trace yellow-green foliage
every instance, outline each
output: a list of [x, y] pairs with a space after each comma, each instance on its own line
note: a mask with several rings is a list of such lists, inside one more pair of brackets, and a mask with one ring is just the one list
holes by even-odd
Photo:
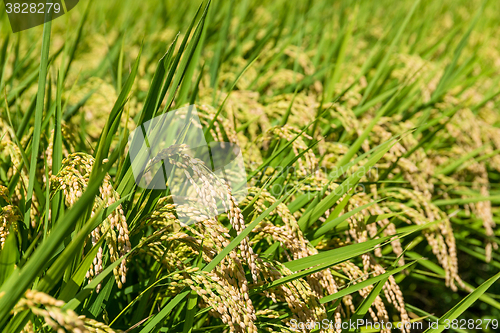
[[[500, 163], [500, 55], [499, 2], [495, 1], [262, 1], [220, 2], [128, 1], [79, 3], [74, 10], [46, 25], [15, 34], [10, 33], [6, 15], [0, 20], [0, 247], [0, 330], [34, 332], [288, 332], [295, 323], [330, 321], [338, 326], [320, 331], [342, 332], [341, 322], [363, 318], [373, 322], [400, 322], [400, 332], [411, 332], [409, 322], [436, 320], [469, 293], [466, 306], [453, 308], [446, 318], [481, 319], [500, 316], [499, 285], [486, 292], [498, 275], [484, 284], [500, 267], [499, 243]], [[176, 158], [176, 166], [191, 179], [191, 171], [202, 179], [202, 193], [210, 208], [220, 200], [227, 212], [212, 218], [193, 205], [177, 205], [169, 190], [148, 190], [136, 186], [126, 146], [130, 132], [153, 117], [190, 104], [195, 104], [208, 141], [233, 142], [241, 147], [248, 178], [248, 195], [239, 203], [225, 182], [185, 153], [189, 147], [177, 145], [161, 152], [161, 159]], [[197, 222], [186, 226], [181, 217]]]

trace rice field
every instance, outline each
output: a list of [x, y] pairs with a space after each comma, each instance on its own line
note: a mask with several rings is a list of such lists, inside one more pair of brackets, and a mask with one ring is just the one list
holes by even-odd
[[[3, 4], [0, 11], [0, 332], [183, 332], [492, 332], [499, 331], [500, 311], [500, 185], [500, 1], [359, 0], [314, 0], [295, 2], [281, 0], [123, 1], [81, 1], [68, 13], [39, 26], [13, 34]], [[135, 144], [141, 137], [148, 147]]]

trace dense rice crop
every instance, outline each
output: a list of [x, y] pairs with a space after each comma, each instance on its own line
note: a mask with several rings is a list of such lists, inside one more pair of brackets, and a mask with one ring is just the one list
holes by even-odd
[[[499, 254], [500, 189], [500, 38], [498, 1], [373, 1], [363, 0], [257, 1], [119, 1], [81, 1], [73, 11], [44, 25], [13, 34], [4, 10], [0, 22], [0, 329], [4, 332], [315, 332], [360, 331], [341, 324], [364, 319], [369, 331], [496, 332], [500, 314]], [[189, 146], [177, 144], [152, 157], [149, 164], [169, 160], [191, 180], [196, 176], [204, 185], [196, 190], [206, 205], [177, 204], [172, 187], [147, 189], [136, 182], [127, 144], [131, 132], [145, 122], [188, 105], [195, 105], [206, 140], [238, 144], [243, 156], [248, 192], [243, 198], [232, 192], [229, 182], [188, 154]], [[305, 327], [326, 320], [332, 327]], [[223, 204], [224, 212], [213, 216], [217, 203]], [[392, 323], [393, 328], [373, 323]]]

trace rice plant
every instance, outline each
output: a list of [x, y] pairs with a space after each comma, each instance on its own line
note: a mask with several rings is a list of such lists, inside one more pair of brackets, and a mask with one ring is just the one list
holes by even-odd
[[[499, 2], [478, 0], [332, 1], [138, 1], [123, 0], [114, 2], [82, 1], [68, 13], [29, 30], [13, 33], [4, 7], [0, 19], [0, 328], [2, 332], [283, 332], [497, 332], [500, 315], [500, 232], [495, 224], [500, 221], [500, 57]], [[147, 148], [134, 151], [135, 133], [173, 113], [187, 125], [160, 127], [161, 134], [172, 137], [173, 144], [159, 147], [153, 154], [145, 134]], [[230, 159], [238, 155], [239, 171], [219, 172], [212, 159], [182, 140], [200, 132], [207, 147], [222, 147], [219, 153]], [[149, 152], [139, 171], [134, 156]], [[242, 192], [235, 189], [236, 178], [245, 184]], [[173, 181], [181, 176], [190, 187]]]

